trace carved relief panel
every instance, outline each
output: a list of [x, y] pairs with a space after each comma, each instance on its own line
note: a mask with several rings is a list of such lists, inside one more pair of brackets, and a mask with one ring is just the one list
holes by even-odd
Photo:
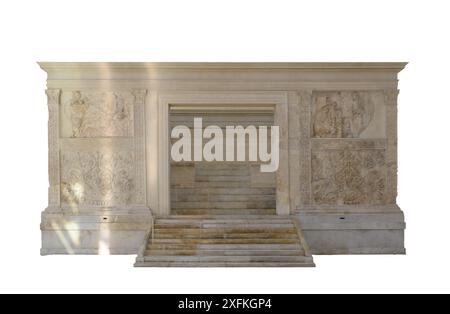
[[61, 92], [61, 100], [59, 110], [60, 147], [59, 158], [60, 179], [59, 190], [60, 206], [64, 209], [74, 211], [84, 209], [145, 206], [146, 201], [145, 192], [145, 121], [144, 111], [146, 90], [114, 91], [90, 91], [70, 90]]
[[314, 138], [380, 138], [385, 137], [385, 111], [384, 96], [382, 91], [327, 91], [323, 92], [313, 92], [312, 116], [313, 118], [312, 133]]
[[312, 96], [311, 107], [311, 133], [312, 137], [311, 166], [312, 181], [311, 190], [312, 203], [318, 205], [381, 205], [389, 203], [389, 185], [388, 174], [386, 126], [387, 105], [384, 91], [315, 91]]
[[386, 159], [384, 150], [353, 150], [345, 149], [343, 150], [332, 150], [314, 151], [312, 155], [312, 177], [313, 182], [312, 187], [313, 200], [315, 204], [325, 205], [377, 205], [386, 203], [384, 201], [386, 190]]
[[94, 92], [72, 91], [70, 92], [64, 92], [62, 98], [62, 110], [61, 115], [63, 120], [62, 127], [62, 136], [68, 138], [84, 138], [107, 137], [133, 137], [133, 104], [134, 98], [132, 94], [127, 92]]
[[106, 206], [128, 205], [133, 203], [134, 190], [135, 186], [134, 169], [134, 158], [133, 153], [128, 151], [118, 152], [97, 152], [63, 152], [61, 159], [61, 198], [63, 206], [68, 206], [75, 210], [79, 206]]

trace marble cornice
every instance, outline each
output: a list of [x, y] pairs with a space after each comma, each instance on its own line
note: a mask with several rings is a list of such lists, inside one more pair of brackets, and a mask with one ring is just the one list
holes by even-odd
[[226, 63], [222, 62], [214, 63], [183, 63], [174, 62], [160, 63], [138, 62], [39, 62], [40, 67], [47, 72], [49, 80], [83, 80], [87, 79], [100, 80], [111, 80], [122, 79], [145, 80], [227, 80], [254, 81], [264, 80], [275, 81], [296, 81], [333, 79], [343, 75], [352, 81], [356, 81], [360, 78], [376, 80], [388, 80], [393, 81], [397, 79], [397, 75], [408, 63], [397, 62], [351, 63], [333, 63], [323, 62], [301, 63]]

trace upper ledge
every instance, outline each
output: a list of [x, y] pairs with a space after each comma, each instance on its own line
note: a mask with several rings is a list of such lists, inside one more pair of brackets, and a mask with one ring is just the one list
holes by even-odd
[[47, 72], [51, 71], [96, 70], [108, 69], [111, 70], [156, 70], [160, 69], [191, 70], [297, 70], [320, 71], [340, 70], [343, 71], [350, 70], [367, 71], [380, 70], [385, 71], [400, 72], [408, 64], [405, 62], [354, 62], [350, 63], [346, 62], [316, 62], [294, 63], [276, 63], [270, 62], [266, 63], [254, 62], [256, 63], [244, 62], [239, 63], [231, 62], [212, 62], [208, 63], [200, 62], [162, 62], [158, 63], [146, 62], [39, 62], [40, 67]]

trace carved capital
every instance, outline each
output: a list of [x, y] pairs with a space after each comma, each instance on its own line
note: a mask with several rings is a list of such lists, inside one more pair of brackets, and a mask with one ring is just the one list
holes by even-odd
[[133, 96], [135, 97], [134, 102], [135, 100], [135, 104], [143, 104], [145, 103], [145, 99], [147, 94], [147, 90], [145, 89], [134, 89], [132, 92]]
[[47, 90], [46, 91], [47, 98], [48, 100], [48, 105], [59, 105], [60, 101], [61, 91], [60, 89], [49, 89]]
[[300, 90], [298, 93], [301, 99], [301, 102], [309, 102], [311, 101], [312, 93], [313, 95], [313, 90], [309, 89], [303, 89], [305, 90]]
[[400, 91], [397, 89], [388, 89], [384, 91], [386, 105], [391, 106], [397, 106], [397, 99]]

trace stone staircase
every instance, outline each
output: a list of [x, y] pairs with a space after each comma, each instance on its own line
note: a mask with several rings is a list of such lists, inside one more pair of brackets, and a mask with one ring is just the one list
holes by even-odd
[[135, 265], [137, 267], [314, 267], [314, 262], [297, 223], [293, 217], [287, 216], [261, 215], [223, 215], [219, 216], [203, 215], [177, 215], [163, 218], [155, 218], [153, 231], [142, 248]]
[[171, 183], [171, 216], [155, 218], [153, 229], [141, 249], [135, 267], [310, 267], [315, 265], [298, 225], [293, 217], [276, 215], [276, 196], [275, 177], [265, 177], [258, 173], [252, 172], [252, 165], [248, 163], [211, 163], [201, 162], [194, 165], [179, 166], [172, 174], [174, 179]]
[[195, 176], [193, 186], [187, 187], [181, 187], [173, 186], [171, 197], [171, 213], [176, 215], [275, 215], [276, 199], [276, 195], [275, 180], [268, 185], [258, 186], [254, 186], [255, 182], [251, 182], [250, 167], [248, 163], [210, 163], [204, 162], [195, 164]]

